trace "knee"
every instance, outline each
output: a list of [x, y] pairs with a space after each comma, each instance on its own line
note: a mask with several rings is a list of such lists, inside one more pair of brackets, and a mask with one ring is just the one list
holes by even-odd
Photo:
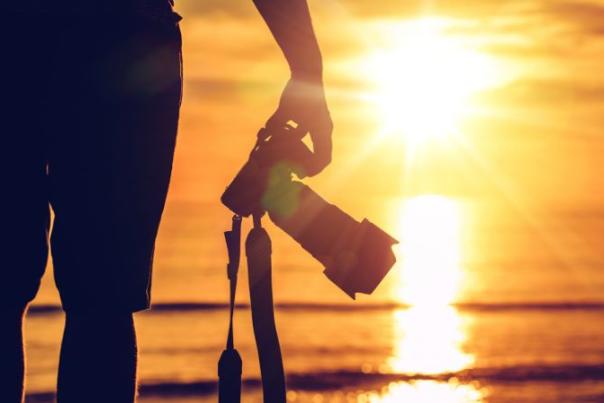
[[65, 324], [66, 336], [71, 335], [82, 342], [86, 340], [97, 340], [101, 343], [109, 343], [126, 338], [127, 339], [134, 337], [134, 323], [132, 313], [100, 312], [79, 312], [67, 311]]
[[98, 310], [66, 310], [65, 313], [67, 320], [83, 323], [98, 323], [96, 324], [105, 323], [127, 323], [133, 321], [133, 314], [129, 312]]

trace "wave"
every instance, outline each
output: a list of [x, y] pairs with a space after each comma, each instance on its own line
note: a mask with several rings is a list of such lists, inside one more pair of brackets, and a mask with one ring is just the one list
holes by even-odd
[[[351, 388], [359, 389], [380, 387], [393, 382], [403, 382], [428, 381], [469, 383], [475, 381], [493, 383], [532, 382], [549, 382], [566, 383], [584, 381], [599, 381], [604, 380], [604, 364], [598, 365], [535, 366], [522, 366], [499, 368], [475, 368], [456, 372], [436, 374], [408, 374], [366, 373], [358, 371], [319, 372], [307, 374], [288, 374], [287, 379], [288, 389], [303, 391], [327, 391]], [[217, 382], [213, 380], [202, 380], [194, 382], [165, 382], [139, 385], [139, 392], [141, 396], [195, 396], [215, 394], [217, 389]], [[54, 393], [37, 393], [28, 395], [27, 402], [38, 402], [53, 401]], [[262, 384], [260, 378], [244, 378], [242, 382], [245, 389], [252, 389], [261, 388]]]
[[[571, 311], [575, 310], [586, 311], [604, 311], [604, 302], [595, 301], [593, 302], [523, 302], [501, 303], [464, 303], [452, 304], [451, 307], [463, 311], [493, 312], [502, 311]], [[412, 306], [402, 303], [341, 304], [287, 302], [274, 304], [277, 310], [288, 311], [378, 311], [400, 309], [408, 309]], [[224, 310], [228, 309], [229, 304], [218, 302], [178, 302], [174, 303], [157, 303], [148, 311], [152, 313], [175, 312], [206, 311]], [[48, 304], [35, 304], [29, 307], [28, 313], [35, 315], [57, 313], [62, 311], [60, 305]], [[235, 309], [249, 309], [250, 305], [246, 303], [237, 303]]]

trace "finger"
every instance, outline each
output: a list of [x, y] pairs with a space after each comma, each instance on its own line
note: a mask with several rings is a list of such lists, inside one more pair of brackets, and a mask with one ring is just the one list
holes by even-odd
[[312, 172], [314, 167], [313, 166], [314, 155], [308, 148], [304, 143], [297, 141], [294, 146], [287, 151], [287, 161], [291, 167], [292, 172], [296, 174], [298, 178], [302, 179], [307, 176], [310, 176], [309, 172]]
[[308, 132], [308, 130], [304, 125], [300, 124], [300, 120], [298, 117], [278, 111], [268, 119], [265, 128], [273, 135], [279, 135], [277, 136], [285, 135], [290, 139], [300, 140], [304, 138]]
[[293, 121], [298, 125], [293, 129], [291, 131], [291, 137], [297, 140], [302, 140], [306, 135], [309, 131], [305, 125], [298, 123], [300, 122]]
[[307, 166], [307, 172], [308, 176], [313, 176], [319, 173], [331, 162], [332, 156], [332, 148], [331, 133], [327, 132], [319, 136], [315, 135], [313, 139], [313, 147], [314, 151], [310, 162]]
[[278, 108], [269, 118], [264, 126], [268, 129], [272, 129], [283, 128], [287, 122], [287, 120], [284, 112], [282, 108]]
[[296, 175], [300, 178], [308, 176], [308, 171], [312, 169], [312, 165], [314, 156], [311, 150], [298, 138], [290, 133], [285, 133], [281, 135], [273, 137], [272, 140], [265, 145], [265, 149], [269, 150], [268, 154], [278, 156], [276, 160], [287, 164]]
[[310, 177], [317, 175], [321, 172], [330, 164], [331, 160], [331, 156], [326, 154], [313, 154], [310, 160], [305, 163], [304, 167], [306, 175]]

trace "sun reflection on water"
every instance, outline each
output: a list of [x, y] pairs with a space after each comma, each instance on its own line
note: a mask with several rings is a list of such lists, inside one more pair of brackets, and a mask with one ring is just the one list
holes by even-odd
[[[473, 355], [463, 350], [467, 335], [468, 318], [461, 316], [452, 304], [459, 296], [463, 280], [461, 239], [463, 218], [458, 202], [451, 198], [435, 195], [426, 195], [406, 199], [401, 206], [399, 236], [403, 240], [399, 258], [401, 262], [399, 282], [395, 290], [396, 298], [410, 305], [409, 309], [400, 309], [393, 312], [393, 339], [392, 352], [382, 369], [387, 372], [426, 375], [451, 374], [470, 367], [474, 361]], [[476, 385], [426, 380], [414, 382], [393, 384], [380, 394], [366, 396], [368, 402], [469, 402], [482, 401], [482, 393]]]
[[461, 231], [462, 217], [461, 210], [457, 202], [453, 199], [437, 195], [424, 195], [404, 200], [402, 205], [399, 222], [399, 235], [402, 240], [402, 250], [400, 275], [399, 288], [396, 292], [398, 298], [411, 305], [418, 307], [441, 307], [446, 306], [454, 301], [458, 295], [460, 286], [463, 280], [461, 266]]
[[442, 307], [415, 307], [405, 310], [399, 310], [393, 313], [394, 329], [395, 335], [392, 354], [388, 361], [388, 369], [396, 373], [435, 375], [433, 374], [453, 373], [467, 368], [473, 363], [474, 359], [472, 355], [465, 353], [462, 349], [466, 337], [464, 323], [461, 318], [453, 307], [446, 306]]
[[454, 381], [447, 382], [427, 381], [416, 381], [418, 382], [406, 383], [402, 382], [392, 383], [386, 387], [382, 393], [370, 393], [358, 396], [357, 403], [398, 403], [403, 402], [426, 403], [464, 403], [483, 402], [484, 395], [478, 386], [470, 384], [466, 385], [460, 384]]

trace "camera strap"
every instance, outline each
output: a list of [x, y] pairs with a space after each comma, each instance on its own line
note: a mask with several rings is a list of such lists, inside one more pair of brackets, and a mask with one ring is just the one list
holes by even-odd
[[227, 275], [229, 279], [230, 287], [229, 310], [229, 327], [226, 345], [226, 349], [222, 353], [218, 364], [219, 386], [219, 403], [239, 403], [241, 396], [241, 385], [242, 361], [238, 352], [234, 347], [233, 322], [235, 303], [235, 298], [237, 283], [237, 277], [240, 259], [241, 217], [235, 214], [232, 219], [232, 229], [224, 233], [228, 252], [229, 260], [227, 267]]
[[246, 251], [248, 267], [248, 272], [252, 321], [260, 365], [263, 391], [263, 402], [268, 403], [286, 403], [286, 384], [281, 351], [275, 321], [273, 300], [272, 281], [271, 241], [267, 231], [261, 225], [261, 216], [253, 215], [254, 226], [246, 238]]
[[229, 258], [229, 262], [227, 266], [227, 274], [230, 286], [229, 311], [229, 326], [226, 349], [234, 349], [233, 321], [235, 304], [235, 299], [237, 284], [237, 278], [240, 261], [240, 250], [241, 228], [242, 218], [235, 214], [232, 219], [232, 227], [231, 231], [225, 231], [225, 237]]
[[[264, 399], [264, 403], [286, 403], [286, 391], [285, 378], [280, 347], [275, 322], [273, 300], [272, 283], [271, 241], [267, 232], [261, 225], [261, 220], [259, 216], [254, 216], [254, 226], [248, 235], [246, 241], [246, 252], [248, 267], [249, 286], [253, 328], [259, 357]], [[219, 403], [239, 403], [241, 399], [241, 384], [242, 362], [238, 352], [234, 347], [233, 322], [238, 271], [240, 258], [241, 217], [236, 214], [233, 218], [231, 231], [225, 231], [225, 237], [229, 258], [227, 270], [230, 285], [229, 312], [229, 326], [226, 347], [221, 356], [218, 364], [219, 382]]]

